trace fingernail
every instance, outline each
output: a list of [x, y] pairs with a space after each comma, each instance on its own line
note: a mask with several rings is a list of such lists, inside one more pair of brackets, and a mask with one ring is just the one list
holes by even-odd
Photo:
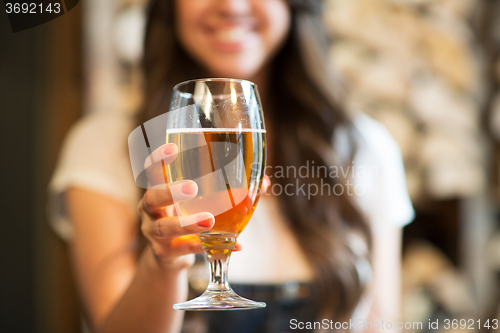
[[269, 186], [270, 184], [270, 179], [266, 177], [264, 177], [264, 184], [265, 186]]
[[170, 155], [174, 153], [175, 151], [175, 144], [169, 144], [164, 148], [163, 153], [166, 155]]
[[196, 219], [196, 223], [198, 226], [206, 228], [206, 227], [210, 227], [212, 226], [214, 222], [214, 218], [212, 217], [206, 218], [208, 217], [204, 214]]
[[235, 244], [233, 251], [241, 251], [242, 249], [242, 248], [241, 244], [237, 243], [238, 244]]
[[196, 192], [197, 188], [197, 184], [193, 181], [191, 181], [184, 183], [182, 186], [182, 192], [185, 194], [192, 194]]

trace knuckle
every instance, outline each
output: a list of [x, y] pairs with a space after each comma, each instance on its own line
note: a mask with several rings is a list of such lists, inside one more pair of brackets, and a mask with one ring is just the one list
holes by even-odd
[[153, 164], [154, 159], [153, 154], [152, 154], [147, 157], [146, 158], [144, 162], [144, 169], [147, 169], [153, 165], [154, 163]]
[[144, 213], [143, 204], [144, 206], [143, 201], [143, 199], [142, 199], [138, 202], [137, 206], [137, 210], [139, 214], [140, 214]]
[[148, 169], [148, 168], [150, 165], [150, 158], [149, 156], [144, 160], [143, 167], [144, 169]]
[[168, 235], [168, 229], [164, 220], [157, 220], [155, 224], [155, 232], [158, 237], [167, 237]]
[[145, 193], [142, 200], [142, 207], [143, 211], [146, 211], [152, 207], [154, 202], [154, 193], [153, 195], [152, 191], [149, 190], [145, 192]]
[[149, 229], [147, 225], [147, 223], [143, 222], [140, 227], [141, 231], [143, 235], [148, 235], [149, 233]]
[[153, 243], [152, 246], [152, 250], [155, 256], [159, 258], [165, 258], [167, 253], [167, 252], [164, 247], [157, 243]]

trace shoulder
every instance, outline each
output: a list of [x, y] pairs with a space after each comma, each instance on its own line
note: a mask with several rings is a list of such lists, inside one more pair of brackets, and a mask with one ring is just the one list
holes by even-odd
[[414, 212], [407, 189], [404, 165], [400, 149], [397, 143], [384, 125], [365, 114], [359, 113], [353, 118], [354, 134], [357, 149], [352, 165], [353, 171], [353, 180], [358, 188], [356, 197], [358, 204], [372, 224], [372, 228], [376, 231], [392, 226], [401, 227], [411, 222], [414, 217]]
[[363, 113], [359, 113], [354, 117], [353, 122], [358, 139], [357, 141], [359, 148], [358, 154], [364, 154], [377, 159], [381, 162], [385, 161], [385, 162], [390, 164], [394, 163], [400, 166], [402, 160], [399, 146], [395, 140], [383, 124]]
[[[352, 127], [350, 133], [346, 127], [339, 128], [336, 133], [334, 143], [335, 152], [343, 164], [353, 164], [355, 166], [382, 168], [384, 172], [387, 168], [391, 169], [395, 168], [399, 169], [403, 169], [402, 158], [400, 148], [395, 140], [383, 124], [363, 113], [357, 113], [352, 120]], [[355, 148], [354, 161], [347, 160], [352, 156], [353, 149]]]
[[58, 166], [54, 176], [55, 180], [63, 178], [66, 179], [70, 174], [74, 178], [93, 174], [97, 179], [106, 176], [115, 177], [123, 171], [129, 169], [130, 162], [128, 161], [127, 146], [127, 138], [134, 125], [134, 119], [126, 114], [116, 113], [93, 113], [85, 116], [74, 125], [68, 134], [63, 145], [59, 158]]
[[64, 142], [59, 161], [59, 165], [74, 164], [78, 163], [83, 168], [107, 163], [111, 160], [122, 159], [124, 154], [127, 150], [127, 137], [134, 125], [134, 121], [132, 117], [119, 113], [93, 113], [85, 116], [76, 123], [68, 133]]
[[65, 239], [70, 238], [71, 230], [71, 225], [68, 221], [65, 194], [70, 187], [77, 187], [93, 191], [125, 203], [133, 208], [138, 200], [139, 190], [135, 184], [129, 161], [127, 146], [127, 138], [135, 123], [134, 118], [126, 114], [116, 113], [93, 113], [85, 116], [74, 125], [67, 135], [60, 153], [58, 162], [49, 185], [49, 209], [54, 229]]
[[94, 113], [85, 116], [74, 125], [68, 134], [66, 141], [66, 145], [75, 141], [77, 141], [86, 145], [98, 141], [109, 144], [116, 142], [120, 142], [123, 137], [126, 137], [132, 128], [134, 123], [134, 118], [128, 115], [116, 112], [110, 112], [108, 113]]

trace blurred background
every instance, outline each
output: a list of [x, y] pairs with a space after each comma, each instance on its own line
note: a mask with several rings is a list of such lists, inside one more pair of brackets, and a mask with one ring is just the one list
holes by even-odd
[[[417, 213], [415, 221], [404, 229], [403, 290], [403, 320], [427, 323], [429, 319], [466, 319], [481, 320], [482, 326], [488, 320], [500, 317], [500, 1], [495, 0], [325, 0], [325, 20], [332, 39], [329, 57], [343, 77], [347, 91], [346, 101], [350, 110], [362, 110], [383, 123], [399, 143], [404, 157], [408, 187]], [[146, 0], [86, 0], [58, 19], [32, 29], [13, 34], [2, 4], [0, 15], [0, 152], [1, 159], [0, 200], [2, 210], [0, 240], [0, 332], [79, 332], [81, 327], [78, 304], [65, 245], [47, 225], [46, 190], [64, 135], [73, 123], [85, 112], [135, 111], [141, 102], [140, 60]], [[499, 331], [485, 326], [480, 331]], [[406, 332], [427, 332], [412, 329]], [[468, 331], [457, 328], [453, 332]]]

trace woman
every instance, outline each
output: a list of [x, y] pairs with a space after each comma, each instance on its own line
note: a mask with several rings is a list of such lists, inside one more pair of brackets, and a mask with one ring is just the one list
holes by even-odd
[[[208, 230], [213, 226], [213, 216], [204, 214], [200, 223], [181, 228], [165, 207], [173, 204], [167, 190], [147, 190], [140, 199], [131, 174], [126, 149], [126, 137], [135, 126], [165, 111], [174, 84], [199, 77], [231, 77], [251, 80], [258, 85], [265, 111], [268, 140], [268, 175], [281, 190], [291, 184], [297, 187], [295, 192], [278, 195], [272, 194], [261, 199], [252, 219], [240, 238], [245, 250], [232, 257], [230, 280], [234, 288], [256, 300], [269, 302], [267, 310], [206, 313], [210, 332], [279, 332], [302, 327], [297, 323], [325, 319], [341, 322], [353, 317], [385, 322], [398, 320], [399, 275], [401, 227], [412, 219], [413, 212], [404, 183], [404, 174], [398, 147], [382, 126], [363, 115], [349, 117], [337, 101], [338, 92], [326, 62], [327, 38], [321, 22], [321, 1], [303, 0], [152, 0], [149, 13], [144, 57], [146, 90], [142, 119], [134, 121], [120, 114], [93, 115], [82, 120], [69, 135], [51, 187], [59, 207], [54, 226], [71, 230], [70, 246], [79, 288], [89, 321], [96, 332], [181, 332], [184, 313], [172, 309], [172, 304], [186, 300], [188, 288], [188, 269], [193, 262], [193, 253], [202, 253], [197, 237], [178, 237]], [[303, 177], [283, 176], [278, 170], [312, 165], [342, 172]], [[343, 189], [327, 195], [306, 193], [300, 188], [326, 185]], [[156, 153], [175, 158], [177, 146], [163, 146]], [[372, 168], [374, 174], [361, 176], [355, 172], [357, 166]], [[151, 245], [139, 249], [135, 245], [142, 233]], [[196, 186], [192, 184], [183, 190], [191, 195], [196, 196]], [[136, 206], [140, 213], [140, 232], [138, 228]]]

